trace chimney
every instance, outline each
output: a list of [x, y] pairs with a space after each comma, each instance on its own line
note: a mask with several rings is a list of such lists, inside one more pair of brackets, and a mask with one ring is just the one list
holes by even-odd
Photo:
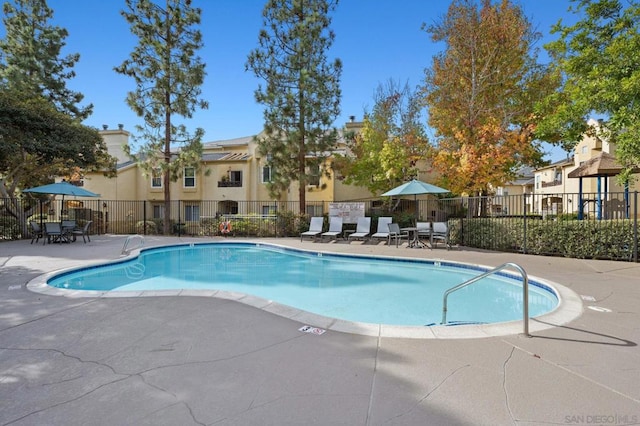
[[123, 130], [124, 126], [123, 124], [118, 124], [118, 128], [121, 130]]
[[108, 129], [108, 125], [107, 124], [103, 124], [102, 126], [103, 130], [107, 130]]
[[355, 122], [355, 117], [356, 116], [352, 115], [348, 117], [350, 118], [349, 119], [351, 123]]

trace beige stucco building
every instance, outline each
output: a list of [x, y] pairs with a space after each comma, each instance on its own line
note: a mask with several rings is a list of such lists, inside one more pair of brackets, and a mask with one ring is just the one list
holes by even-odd
[[[171, 218], [195, 222], [205, 218], [216, 218], [222, 215], [253, 215], [268, 216], [284, 209], [298, 212], [298, 183], [294, 182], [289, 189], [276, 200], [269, 196], [267, 184], [272, 176], [266, 158], [261, 158], [254, 135], [239, 138], [204, 143], [202, 155], [199, 168], [185, 168], [177, 182], [171, 182], [171, 199], [179, 202], [178, 213], [172, 206]], [[613, 154], [616, 148], [606, 140], [593, 136], [586, 136], [576, 145], [573, 156], [538, 169], [522, 169], [514, 180], [496, 188], [490, 208], [493, 215], [539, 214], [544, 216], [578, 212], [581, 201], [585, 214], [594, 213], [596, 204], [605, 210], [607, 217], [620, 217], [627, 214], [621, 211], [620, 198], [604, 200], [603, 192], [620, 193], [625, 190], [611, 176], [602, 178], [598, 187], [598, 178], [582, 178], [583, 198], [579, 198], [580, 180], [569, 178], [569, 174], [586, 162], [604, 152]], [[164, 219], [164, 190], [161, 176], [147, 176], [125, 153], [123, 146], [129, 143], [130, 134], [119, 125], [118, 129], [103, 129], [101, 133], [111, 154], [117, 158], [117, 177], [107, 178], [98, 173], [84, 175], [83, 187], [101, 195], [101, 200], [144, 201], [145, 211], [111, 212], [112, 217], [126, 215], [156, 219]], [[319, 176], [313, 185], [306, 186], [306, 214], [319, 215], [328, 214], [328, 203], [335, 202], [373, 200], [370, 207], [374, 209], [382, 202], [365, 188], [345, 184], [332, 173], [328, 176]], [[438, 215], [437, 206], [421, 202], [419, 216], [427, 219]], [[430, 183], [436, 178], [428, 165], [422, 164], [417, 178]], [[340, 133], [341, 137], [348, 131], [359, 131], [363, 123], [350, 121]], [[337, 153], [348, 154], [347, 145], [341, 138], [337, 144]], [[591, 120], [589, 124], [599, 126], [599, 121]], [[419, 196], [418, 199], [427, 200], [430, 196]], [[598, 188], [600, 188], [602, 200], [598, 199]], [[630, 187], [631, 191], [637, 190], [638, 185]]]
[[[638, 184], [632, 184], [627, 188], [619, 184], [614, 175], [596, 177], [574, 178], [569, 175], [591, 160], [595, 159], [605, 153], [615, 155], [615, 144], [611, 143], [605, 138], [594, 135], [585, 135], [575, 147], [571, 157], [535, 171], [533, 212], [544, 214], [578, 214], [581, 209], [584, 215], [593, 215], [608, 218], [621, 218], [626, 216], [624, 196], [625, 190], [632, 191], [638, 191]], [[587, 123], [597, 129], [602, 126], [602, 122], [591, 118]], [[636, 214], [629, 211], [629, 215]]]
[[[298, 211], [298, 183], [294, 182], [289, 189], [276, 200], [270, 197], [267, 185], [271, 177], [271, 171], [267, 165], [267, 159], [261, 156], [254, 135], [239, 138], [204, 143], [199, 168], [189, 167], [185, 168], [176, 182], [171, 182], [171, 199], [180, 201], [179, 217], [188, 221], [197, 221], [203, 218], [225, 215], [257, 215], [268, 216], [283, 208]], [[115, 178], [108, 178], [99, 173], [87, 173], [82, 180], [84, 188], [100, 194], [102, 200], [135, 201], [146, 201], [150, 206], [145, 216], [156, 220], [164, 217], [164, 191], [162, 177], [145, 175], [140, 167], [129, 159], [122, 147], [129, 143], [130, 133], [121, 127], [115, 130], [103, 129], [101, 133], [111, 154], [117, 158], [117, 173]], [[364, 188], [346, 185], [331, 172], [330, 176], [319, 175], [314, 182], [306, 187], [306, 213], [313, 215], [327, 214], [327, 203], [372, 198], [371, 194]], [[339, 138], [337, 152], [344, 153], [346, 149], [345, 141]], [[358, 130], [361, 123], [349, 122], [345, 130]], [[172, 217], [177, 217], [172, 207]]]

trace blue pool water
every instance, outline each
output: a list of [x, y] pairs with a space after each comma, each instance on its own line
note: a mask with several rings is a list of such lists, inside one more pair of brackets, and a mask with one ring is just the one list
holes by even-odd
[[[212, 243], [174, 246], [143, 250], [137, 258], [113, 264], [92, 267], [64, 273], [49, 280], [48, 285], [60, 288], [106, 291], [112, 290], [129, 291], [181, 289], [212, 289], [246, 293], [321, 315], [352, 321], [398, 325], [420, 325], [439, 324], [441, 320], [443, 294], [446, 290], [484, 272], [476, 267], [438, 262], [361, 257], [306, 252], [259, 244], [241, 243]], [[451, 294], [448, 300], [447, 322], [471, 322], [488, 323], [522, 319], [522, 281], [505, 276], [495, 275]], [[557, 297], [548, 286], [530, 281], [529, 292], [529, 311], [531, 318], [554, 310], [558, 303]]]

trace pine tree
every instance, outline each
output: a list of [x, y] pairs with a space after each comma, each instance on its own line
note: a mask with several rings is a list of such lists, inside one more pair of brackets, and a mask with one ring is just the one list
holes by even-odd
[[[128, 93], [127, 102], [134, 112], [144, 120], [144, 126], [137, 126], [137, 130], [142, 134], [141, 138], [145, 143], [137, 154], [132, 156], [149, 175], [160, 172], [163, 178], [164, 200], [164, 219], [163, 230], [166, 235], [170, 232], [171, 206], [170, 182], [177, 180], [186, 166], [198, 168], [202, 150], [201, 141], [204, 131], [198, 127], [192, 135], [188, 132], [185, 123], [176, 124], [173, 117], [177, 115], [187, 119], [192, 117], [197, 108], [204, 109], [208, 107], [207, 102], [199, 98], [205, 75], [205, 65], [195, 52], [203, 46], [201, 33], [197, 28], [201, 19], [201, 10], [191, 6], [191, 0], [167, 0], [163, 9], [150, 0], [126, 0], [128, 11], [121, 12], [130, 25], [132, 33], [140, 40], [128, 59], [114, 69], [119, 73], [132, 77], [136, 83], [136, 90]], [[174, 153], [170, 150], [175, 145], [181, 145], [180, 150]]]
[[[342, 67], [340, 59], [330, 62], [326, 55], [336, 35], [329, 29], [331, 21], [329, 14], [337, 5], [337, 1], [323, 0], [269, 0], [263, 10], [263, 28], [259, 34], [259, 47], [251, 51], [246, 66], [265, 82], [265, 87], [259, 86], [255, 93], [256, 100], [265, 106], [264, 117], [265, 121], [264, 136], [258, 138], [259, 150], [268, 160], [268, 165], [272, 167], [272, 181], [269, 185], [271, 196], [278, 197], [295, 181], [299, 182], [300, 211], [304, 214], [306, 201], [306, 185], [326, 164], [325, 159], [337, 142], [337, 131], [331, 127], [339, 113], [340, 92], [339, 83]], [[330, 170], [321, 170], [322, 173], [329, 174]]]
[[96, 129], [80, 124], [91, 112], [93, 106], [79, 106], [84, 95], [66, 88], [67, 81], [76, 76], [72, 69], [79, 59], [79, 54], [60, 55], [68, 33], [65, 29], [49, 24], [54, 15], [45, 0], [15, 0], [3, 4], [5, 36], [0, 43], [0, 197], [9, 198], [8, 211], [22, 221], [29, 212], [19, 212], [20, 205], [14, 197], [19, 189], [51, 182], [55, 177], [75, 174], [80, 170], [104, 170], [108, 174], [113, 171], [113, 164], [103, 140]]
[[4, 86], [23, 93], [27, 96], [41, 96], [51, 101], [60, 112], [66, 113], [81, 121], [91, 115], [92, 105], [78, 106], [85, 96], [66, 87], [66, 82], [74, 77], [75, 73], [72, 69], [81, 57], [76, 53], [61, 57], [61, 50], [65, 45], [65, 40], [68, 35], [67, 29], [51, 25], [49, 21], [53, 18], [53, 12], [48, 6], [46, 0], [14, 0], [14, 4], [7, 2], [3, 4], [4, 17], [3, 21], [6, 32], [6, 38], [0, 41], [0, 84]]

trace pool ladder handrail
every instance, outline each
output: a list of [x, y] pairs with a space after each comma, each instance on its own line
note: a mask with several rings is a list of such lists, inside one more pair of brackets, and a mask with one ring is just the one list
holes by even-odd
[[528, 296], [528, 276], [526, 272], [522, 267], [515, 263], [508, 262], [455, 286], [445, 291], [443, 298], [443, 302], [442, 325], [446, 325], [447, 301], [449, 294], [468, 286], [484, 278], [497, 273], [505, 269], [510, 267], [518, 271], [522, 277], [523, 281], [523, 333], [526, 337], [530, 337], [529, 332]]
[[134, 234], [136, 235], [129, 235], [126, 239], [123, 246], [121, 253], [122, 255], [129, 254], [132, 249], [128, 247], [131, 241], [135, 240], [137, 238], [139, 243], [138, 247], [135, 248], [137, 249], [141, 248], [144, 244], [144, 237], [138, 234]]

